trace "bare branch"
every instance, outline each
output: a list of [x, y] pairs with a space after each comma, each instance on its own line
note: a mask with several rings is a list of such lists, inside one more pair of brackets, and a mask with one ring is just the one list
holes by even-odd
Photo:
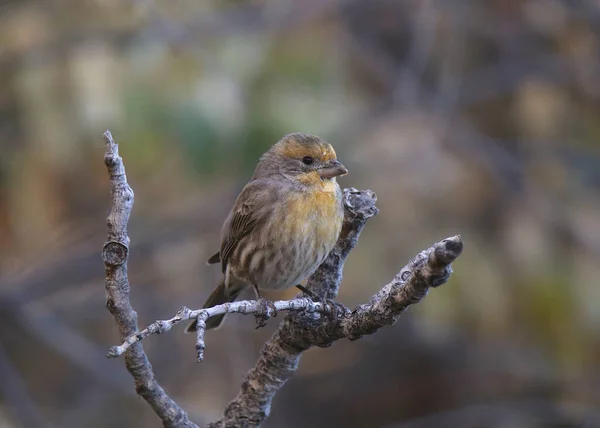
[[292, 300], [272, 302], [271, 308], [258, 301], [237, 301], [195, 311], [183, 306], [172, 319], [155, 321], [140, 333], [137, 328], [137, 316], [129, 301], [129, 287], [126, 264], [129, 247], [126, 225], [133, 203], [133, 192], [127, 183], [123, 164], [109, 131], [105, 134], [107, 146], [105, 161], [110, 173], [113, 207], [107, 221], [109, 233], [103, 252], [106, 269], [107, 306], [117, 321], [122, 344], [111, 348], [108, 357], [116, 357], [124, 353], [127, 367], [135, 380], [137, 393], [145, 399], [162, 420], [165, 427], [197, 427], [186, 414], [164, 391], [156, 381], [150, 364], [139, 342], [151, 334], [168, 332], [174, 325], [186, 320], [197, 319], [196, 349], [198, 353], [198, 361], [202, 360], [205, 347], [204, 337], [207, 319], [212, 316], [227, 313], [256, 314], [268, 317], [281, 310], [290, 311], [270, 340], [264, 345], [256, 365], [249, 371], [238, 395], [226, 408], [223, 418], [207, 427], [257, 427], [269, 416], [272, 399], [285, 382], [294, 374], [302, 353], [313, 346], [325, 347], [342, 338], [355, 340], [384, 326], [392, 325], [409, 305], [419, 302], [426, 295], [430, 287], [436, 287], [447, 281], [451, 272], [450, 264], [462, 253], [462, 242], [460, 236], [448, 238], [419, 253], [400, 271], [392, 281], [375, 294], [367, 304], [360, 305], [352, 311], [341, 304], [329, 301], [337, 296], [346, 258], [355, 245], [367, 220], [378, 213], [375, 194], [371, 190], [361, 191], [352, 188], [344, 190], [345, 216], [341, 234], [336, 245], [325, 261], [309, 279], [308, 286], [323, 302], [300, 297]]
[[356, 308], [351, 315], [340, 322], [336, 330], [331, 333], [332, 338], [347, 338], [351, 340], [355, 340], [365, 335], [373, 333], [382, 327], [394, 324], [402, 313], [411, 305], [417, 303], [425, 297], [430, 287], [438, 287], [447, 281], [452, 271], [450, 264], [459, 256], [462, 251], [463, 246], [460, 236], [455, 236], [440, 241], [417, 255], [395, 276], [393, 280], [372, 297], [369, 303]]
[[[196, 319], [200, 317], [205, 320], [216, 315], [230, 313], [237, 313], [246, 315], [253, 314], [259, 314], [266, 309], [257, 300], [245, 300], [241, 301], [231, 302], [204, 309], [192, 310], [184, 306], [179, 309], [175, 316], [167, 320], [157, 320], [140, 332], [129, 336], [121, 345], [111, 347], [107, 355], [112, 358], [120, 356], [132, 345], [153, 334], [161, 334], [167, 332], [175, 325], [187, 320]], [[326, 312], [331, 307], [323, 302], [314, 302], [308, 298], [299, 298], [286, 301], [276, 301], [272, 302], [276, 311], [294, 311], [301, 310], [311, 312]], [[268, 312], [265, 316], [269, 317], [273, 315], [272, 308], [267, 307]], [[204, 340], [196, 344], [204, 349]], [[199, 354], [198, 361], [200, 362], [203, 358]], [[198, 326], [198, 330], [202, 329]]]
[[[127, 261], [130, 241], [127, 232], [127, 225], [134, 199], [134, 193], [127, 182], [124, 165], [121, 158], [118, 154], [118, 147], [115, 143], [110, 132], [106, 131], [104, 135], [106, 143], [106, 148], [104, 160], [109, 172], [112, 201], [112, 208], [107, 220], [108, 238], [103, 248], [102, 255], [105, 265], [106, 278], [105, 282], [107, 297], [106, 306], [114, 317], [119, 329], [121, 341], [138, 332], [137, 323], [137, 315], [130, 304], [129, 295], [130, 287], [127, 274]], [[136, 392], [148, 402], [156, 414], [162, 419], [164, 427], [173, 427], [198, 428], [198, 426], [189, 420], [187, 413], [180, 408], [166, 393], [156, 380], [150, 363], [140, 343], [136, 343], [129, 348], [125, 354], [126, 367], [134, 379]]]
[[[392, 325], [409, 305], [419, 302], [427, 293], [429, 288], [439, 286], [447, 281], [451, 272], [450, 265], [462, 252], [462, 242], [459, 235], [437, 243], [415, 256], [398, 274], [394, 279], [371, 298], [370, 302], [351, 311], [341, 305], [335, 305], [338, 309], [333, 317], [317, 313], [309, 315], [302, 312], [294, 312], [287, 315], [277, 331], [265, 345], [255, 366], [249, 371], [238, 395], [226, 408], [223, 417], [219, 421], [209, 424], [208, 428], [235, 427], [239, 426], [252, 427], [259, 426], [269, 416], [272, 399], [285, 382], [295, 373], [302, 353], [313, 346], [327, 347], [340, 338], [357, 339], [364, 335], [373, 333], [383, 326]], [[360, 192], [353, 189], [346, 189], [344, 195], [346, 210], [343, 230], [336, 246], [327, 259], [309, 280], [309, 288], [321, 296], [331, 298], [336, 296], [342, 277], [343, 265], [348, 254], [355, 245], [367, 219], [378, 212], [375, 206], [375, 195], [369, 191]]]

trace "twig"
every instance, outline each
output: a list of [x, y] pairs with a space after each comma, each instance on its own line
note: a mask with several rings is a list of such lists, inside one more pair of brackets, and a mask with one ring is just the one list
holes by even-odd
[[[230, 313], [237, 313], [246, 315], [259, 313], [265, 310], [257, 300], [245, 300], [227, 303], [204, 309], [192, 310], [184, 306], [179, 309], [175, 316], [167, 320], [157, 320], [140, 332], [129, 336], [121, 345], [111, 347], [107, 355], [108, 357], [112, 358], [120, 356], [132, 345], [153, 334], [161, 334], [167, 332], [175, 325], [179, 324], [183, 321], [201, 318], [205, 320], [216, 315]], [[330, 306], [322, 302], [314, 302], [308, 298], [299, 298], [286, 301], [273, 301], [273, 305], [277, 311], [294, 311], [301, 310], [309, 312], [322, 312], [327, 311]], [[205, 345], [203, 339], [196, 344], [197, 348], [204, 349]], [[268, 308], [267, 318], [272, 315], [272, 309]], [[202, 361], [203, 357], [199, 354], [198, 361]], [[198, 326], [198, 330], [203, 329]]]
[[[127, 261], [130, 241], [127, 232], [127, 225], [133, 204], [134, 194], [127, 182], [124, 165], [121, 158], [118, 154], [118, 146], [114, 141], [110, 132], [106, 131], [104, 135], [106, 143], [106, 148], [104, 160], [109, 172], [112, 201], [112, 208], [107, 220], [108, 238], [103, 248], [102, 255], [105, 265], [106, 278], [105, 283], [107, 296], [106, 305], [108, 309], [114, 317], [119, 329], [121, 340], [124, 340], [131, 335], [137, 333], [137, 315], [129, 302], [129, 292], [130, 288], [127, 273]], [[198, 428], [198, 426], [189, 420], [187, 413], [180, 408], [166, 393], [156, 380], [150, 363], [140, 343], [136, 343], [130, 347], [125, 354], [126, 367], [134, 379], [136, 392], [148, 402], [156, 414], [162, 419], [164, 427], [170, 427]]]
[[[373, 333], [382, 327], [394, 324], [407, 307], [420, 301], [427, 293], [430, 287], [437, 287], [446, 282], [452, 270], [450, 264], [461, 254], [463, 244], [459, 235], [439, 242], [415, 256], [396, 276], [393, 280], [372, 297], [368, 304], [361, 305], [351, 312], [342, 309], [333, 317], [306, 316], [303, 312], [293, 312], [287, 315], [272, 338], [264, 345], [257, 363], [248, 373], [237, 396], [227, 407], [222, 418], [206, 428], [239, 427], [258, 427], [268, 417], [272, 400], [276, 393], [296, 371], [302, 352], [313, 346], [326, 347], [341, 338], [355, 340], [364, 335]], [[310, 290], [322, 297], [335, 298], [342, 277], [343, 265], [348, 254], [356, 244], [358, 237], [368, 218], [376, 213], [374, 193], [368, 191], [362, 192], [346, 189], [344, 194], [346, 207], [344, 226], [337, 244], [326, 260], [309, 280]]]
[[[336, 245], [325, 261], [309, 279], [308, 288], [324, 302], [315, 302], [307, 298], [274, 302], [274, 309], [290, 311], [273, 336], [264, 346], [256, 365], [249, 371], [238, 395], [226, 408], [223, 418], [207, 427], [258, 427], [269, 415], [271, 402], [276, 393], [295, 372], [302, 352], [313, 346], [325, 347], [342, 338], [355, 340], [384, 326], [392, 325], [409, 305], [419, 302], [426, 295], [430, 287], [436, 287], [447, 281], [451, 272], [450, 264], [462, 253], [462, 242], [460, 236], [448, 238], [419, 253], [398, 274], [395, 278], [372, 297], [370, 301], [351, 311], [343, 305], [329, 301], [337, 296], [345, 260], [354, 247], [367, 220], [378, 213], [375, 194], [371, 190], [361, 191], [352, 188], [344, 190], [345, 216], [341, 234]], [[108, 356], [115, 357], [124, 353], [127, 367], [135, 380], [137, 393], [147, 401], [162, 420], [165, 427], [197, 427], [186, 414], [164, 391], [156, 381], [150, 364], [139, 341], [152, 334], [165, 332], [182, 321], [196, 318], [198, 322], [196, 344], [198, 360], [202, 360], [205, 347], [205, 321], [211, 316], [226, 313], [262, 313], [267, 317], [273, 314], [256, 301], [240, 301], [197, 310], [182, 307], [172, 319], [155, 321], [140, 333], [137, 328], [137, 316], [129, 301], [129, 287], [126, 264], [129, 246], [126, 225], [133, 203], [133, 193], [126, 180], [124, 167], [116, 146], [108, 130], [105, 135], [107, 145], [105, 161], [110, 173], [113, 208], [107, 222], [109, 231], [108, 240], [103, 249], [106, 272], [107, 306], [115, 318], [119, 327], [122, 344], [111, 348]]]

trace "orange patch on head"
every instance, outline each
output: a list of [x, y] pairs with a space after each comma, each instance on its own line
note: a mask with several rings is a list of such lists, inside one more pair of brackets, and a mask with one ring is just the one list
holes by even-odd
[[310, 156], [319, 161], [325, 162], [336, 159], [336, 153], [331, 145], [319, 137], [308, 134], [295, 133], [284, 136], [273, 148], [277, 153], [288, 158], [297, 159], [301, 159], [306, 156]]

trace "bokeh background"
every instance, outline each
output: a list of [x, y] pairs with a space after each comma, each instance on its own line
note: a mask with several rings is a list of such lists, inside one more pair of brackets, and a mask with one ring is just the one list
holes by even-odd
[[[219, 227], [261, 153], [284, 134], [295, 131], [317, 133], [332, 142], [351, 173], [340, 180], [342, 187], [370, 188], [378, 194], [381, 213], [369, 222], [348, 261], [339, 300], [351, 307], [366, 300], [394, 276], [411, 256], [446, 236], [461, 233], [466, 244], [450, 281], [404, 315], [396, 325], [354, 343], [342, 341], [327, 349], [314, 349], [304, 354], [298, 373], [276, 397], [266, 427], [475, 428], [600, 427], [600, 3], [595, 0], [236, 0], [11, 0], [0, 4], [0, 427], [155, 427], [160, 423], [145, 402], [137, 397], [122, 360], [107, 360], [103, 355], [118, 339], [115, 324], [104, 306], [103, 267], [100, 255], [110, 203], [102, 134], [109, 127], [120, 146], [136, 201], [130, 224], [132, 301], [142, 325], [173, 315], [180, 306], [199, 307], [218, 279], [220, 269], [203, 263], [219, 246]], [[143, 341], [160, 383], [200, 423], [217, 418], [277, 324], [276, 319], [257, 332], [252, 317], [231, 316], [220, 332], [208, 335], [205, 363], [195, 364], [194, 340], [180, 329]]]

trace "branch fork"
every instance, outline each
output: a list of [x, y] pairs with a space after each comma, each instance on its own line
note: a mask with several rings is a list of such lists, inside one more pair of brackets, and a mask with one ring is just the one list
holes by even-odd
[[344, 222], [338, 242], [323, 263], [308, 280], [307, 287], [320, 301], [314, 301], [302, 294], [292, 300], [272, 302], [273, 306], [269, 311], [258, 301], [247, 300], [227, 303], [209, 308], [191, 310], [183, 305], [171, 319], [156, 321], [141, 331], [138, 330], [136, 313], [130, 304], [127, 271], [129, 247], [127, 225], [133, 204], [134, 195], [127, 181], [125, 169], [112, 136], [108, 130], [104, 135], [106, 143], [105, 163], [109, 172], [112, 208], [107, 220], [108, 238], [102, 252], [106, 275], [107, 307], [114, 317], [119, 330], [121, 344], [110, 348], [107, 357], [125, 356], [126, 367], [133, 377], [137, 393], [146, 400], [167, 428], [198, 428], [183, 409], [168, 395], [156, 380], [151, 366], [141, 344], [142, 340], [150, 335], [166, 333], [175, 325], [187, 320], [197, 319], [196, 347], [198, 362], [204, 358], [206, 320], [213, 315], [232, 313], [274, 315], [274, 311], [289, 311], [271, 338], [266, 342], [254, 367], [247, 373], [238, 395], [227, 406], [221, 419], [207, 425], [207, 428], [258, 427], [269, 415], [273, 397], [296, 371], [302, 352], [314, 346], [325, 347], [342, 338], [356, 340], [385, 326], [393, 325], [405, 310], [425, 297], [430, 288], [438, 287], [448, 280], [452, 271], [451, 264], [462, 252], [463, 244], [460, 236], [449, 237], [420, 252], [386, 285], [373, 295], [370, 300], [351, 311], [343, 305], [332, 301], [337, 296], [346, 258], [357, 242], [360, 234], [368, 219], [377, 214], [376, 195], [369, 190], [344, 189], [343, 197], [345, 209]]

